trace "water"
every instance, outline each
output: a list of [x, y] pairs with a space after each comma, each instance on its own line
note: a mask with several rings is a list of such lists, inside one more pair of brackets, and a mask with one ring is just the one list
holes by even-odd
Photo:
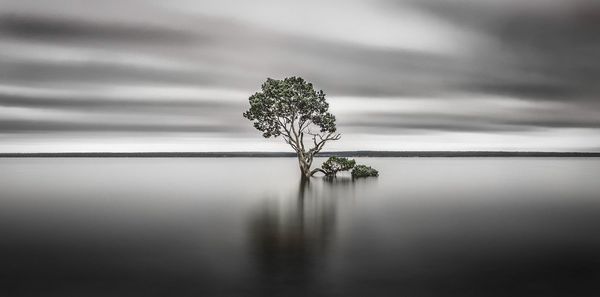
[[334, 180], [314, 178], [308, 183], [300, 183], [296, 161], [291, 158], [245, 158], [67, 159], [0, 159], [0, 296], [598, 296], [600, 285], [600, 159], [568, 158], [371, 158], [356, 159], [380, 170], [380, 177], [354, 181], [343, 175]]

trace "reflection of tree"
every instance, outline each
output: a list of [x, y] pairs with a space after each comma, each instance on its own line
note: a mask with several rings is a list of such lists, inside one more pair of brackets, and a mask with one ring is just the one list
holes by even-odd
[[[341, 189], [349, 185], [340, 178], [340, 183], [322, 180], [309, 181], [301, 179], [294, 203], [283, 208], [278, 204], [268, 204], [257, 214], [252, 224], [252, 242], [261, 284], [265, 290], [264, 294], [281, 295], [285, 291], [287, 296], [291, 292], [300, 295], [307, 295], [315, 285], [315, 273], [319, 271], [319, 266], [326, 261], [327, 250], [334, 236], [336, 220], [336, 201]], [[285, 199], [281, 202], [291, 202]]]

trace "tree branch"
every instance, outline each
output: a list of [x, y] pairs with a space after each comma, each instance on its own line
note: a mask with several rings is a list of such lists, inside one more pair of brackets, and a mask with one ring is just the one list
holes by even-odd
[[[323, 136], [319, 134], [310, 134], [313, 135], [313, 140], [314, 146], [313, 148], [309, 150], [308, 154], [309, 154], [311, 158], [316, 154], [321, 151], [327, 141], [334, 140], [338, 140], [341, 138], [341, 134], [337, 133], [338, 134], [334, 134], [334, 132], [330, 132]], [[319, 138], [319, 141], [317, 141], [317, 138]]]
[[311, 176], [318, 172], [320, 172], [326, 175], [328, 174], [322, 169], [320, 168], [316, 168], [314, 169], [310, 172], [310, 174]]

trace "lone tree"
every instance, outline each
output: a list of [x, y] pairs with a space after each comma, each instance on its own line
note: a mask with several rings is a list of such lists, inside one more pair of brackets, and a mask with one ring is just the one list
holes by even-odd
[[340, 157], [332, 156], [326, 161], [322, 164], [321, 169], [322, 167], [322, 172], [329, 176], [335, 177], [339, 171], [346, 171], [351, 169], [355, 166], [356, 162], [352, 159], [348, 159], [344, 157]]
[[302, 176], [309, 177], [322, 170], [318, 168], [311, 171], [311, 166], [315, 155], [322, 150], [326, 142], [340, 139], [341, 135], [336, 132], [335, 116], [328, 112], [329, 105], [325, 99], [325, 93], [321, 90], [315, 91], [312, 84], [299, 77], [289, 77], [282, 80], [268, 78], [262, 85], [262, 90], [249, 97], [250, 108], [242, 115], [253, 123], [254, 127], [263, 133], [264, 138], [276, 137], [280, 136], [293, 148], [297, 155]]

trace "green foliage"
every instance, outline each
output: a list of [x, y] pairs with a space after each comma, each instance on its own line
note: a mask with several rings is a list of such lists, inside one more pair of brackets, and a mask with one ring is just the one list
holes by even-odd
[[261, 91], [249, 97], [250, 108], [243, 113], [244, 117], [253, 122], [254, 127], [260, 131], [265, 138], [281, 136], [287, 144], [291, 146], [298, 155], [299, 166], [303, 177], [310, 177], [315, 173], [322, 170], [318, 168], [311, 171], [311, 166], [315, 155], [322, 150], [325, 144], [329, 141], [340, 140], [341, 134], [336, 132], [335, 116], [328, 112], [329, 105], [325, 100], [325, 95], [323, 91], [315, 91], [312, 84], [299, 77], [289, 77], [282, 80], [268, 78], [261, 87]]
[[273, 137], [277, 137], [282, 134], [290, 134], [288, 127], [298, 126], [298, 130], [303, 130], [302, 124], [306, 123], [306, 126], [311, 123], [319, 128], [320, 132], [332, 133], [336, 131], [335, 116], [328, 112], [329, 105], [325, 100], [325, 93], [321, 90], [315, 91], [312, 84], [299, 77], [289, 77], [282, 80], [268, 78], [266, 82], [262, 84], [261, 91], [249, 97], [250, 107], [242, 116], [253, 122], [255, 128], [262, 132], [265, 138]]
[[321, 168], [327, 176], [336, 176], [337, 172], [342, 171], [346, 171], [352, 169], [355, 165], [355, 160], [343, 157], [339, 157], [333, 156], [326, 161], [322, 164]]
[[374, 176], [378, 176], [379, 174], [377, 170], [369, 166], [363, 165], [356, 165], [353, 169], [351, 173], [352, 177], [354, 178], [367, 177]]

